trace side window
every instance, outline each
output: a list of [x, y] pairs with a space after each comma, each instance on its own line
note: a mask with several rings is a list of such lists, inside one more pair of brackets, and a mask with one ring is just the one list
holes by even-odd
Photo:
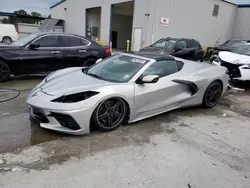
[[165, 48], [166, 46], [166, 40], [165, 39], [161, 39], [159, 40], [153, 44], [151, 45], [154, 47], [158, 47]]
[[50, 35], [52, 36], [46, 36], [39, 39], [32, 44], [39, 44], [41, 48], [42, 47], [58, 47], [58, 36], [54, 35]]
[[164, 77], [175, 73], [179, 71], [178, 66], [176, 62], [177, 61], [171, 60], [162, 60], [164, 61], [159, 61], [154, 63], [149, 67], [147, 68], [143, 74], [143, 76], [152, 75], [158, 75], [160, 77]]
[[187, 44], [187, 48], [194, 48], [198, 47], [198, 45], [196, 41], [194, 40], [186, 40]]
[[187, 42], [184, 40], [182, 40], [177, 43], [175, 48], [181, 50], [185, 48], [187, 48]]
[[72, 36], [61, 36], [61, 41], [60, 46], [63, 47], [67, 47], [82, 46], [87, 45], [89, 42], [87, 40]]

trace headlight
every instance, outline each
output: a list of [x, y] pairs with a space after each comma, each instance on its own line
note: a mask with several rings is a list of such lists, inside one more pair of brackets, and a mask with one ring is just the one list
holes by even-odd
[[91, 91], [87, 91], [85, 92], [77, 93], [64, 96], [62, 96], [58, 98], [51, 101], [51, 102], [66, 103], [74, 103], [82, 101], [87, 99], [93, 96], [98, 94], [100, 92]]

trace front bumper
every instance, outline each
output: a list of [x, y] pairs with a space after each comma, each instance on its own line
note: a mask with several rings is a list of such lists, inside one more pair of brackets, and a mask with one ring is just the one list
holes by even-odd
[[250, 79], [250, 69], [248, 69], [244, 68], [244, 66], [232, 64], [232, 63], [223, 62], [223, 64], [221, 65], [221, 62], [219, 62], [213, 61], [212, 64], [218, 66], [222, 66], [226, 67], [228, 69], [229, 73], [231, 79], [242, 81], [249, 81]]
[[88, 134], [90, 131], [90, 121], [92, 113], [89, 110], [85, 109], [76, 110], [68, 111], [64, 111], [49, 109], [33, 106], [30, 105], [29, 108], [30, 116], [40, 122], [40, 126], [43, 128], [63, 133], [75, 135], [79, 135]]

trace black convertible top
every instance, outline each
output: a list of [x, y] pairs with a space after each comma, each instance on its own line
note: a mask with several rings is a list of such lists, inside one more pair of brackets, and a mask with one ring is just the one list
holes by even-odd
[[130, 52], [130, 54], [136, 55], [152, 59], [155, 59], [156, 61], [165, 60], [175, 60], [174, 57], [166, 55], [154, 53], [146, 52], [142, 52], [138, 51], [140, 52]]

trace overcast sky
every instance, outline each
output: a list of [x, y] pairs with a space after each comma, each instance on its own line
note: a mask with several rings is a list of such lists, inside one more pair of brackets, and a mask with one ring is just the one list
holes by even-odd
[[[30, 13], [30, 12], [35, 11], [42, 13], [44, 15], [49, 15], [50, 13], [50, 9], [49, 7], [56, 3], [60, 1], [61, 0], [0, 0], [0, 11], [11, 12], [16, 11], [14, 10], [24, 9]], [[228, 0], [230, 1], [239, 4], [250, 4], [250, 0]]]

